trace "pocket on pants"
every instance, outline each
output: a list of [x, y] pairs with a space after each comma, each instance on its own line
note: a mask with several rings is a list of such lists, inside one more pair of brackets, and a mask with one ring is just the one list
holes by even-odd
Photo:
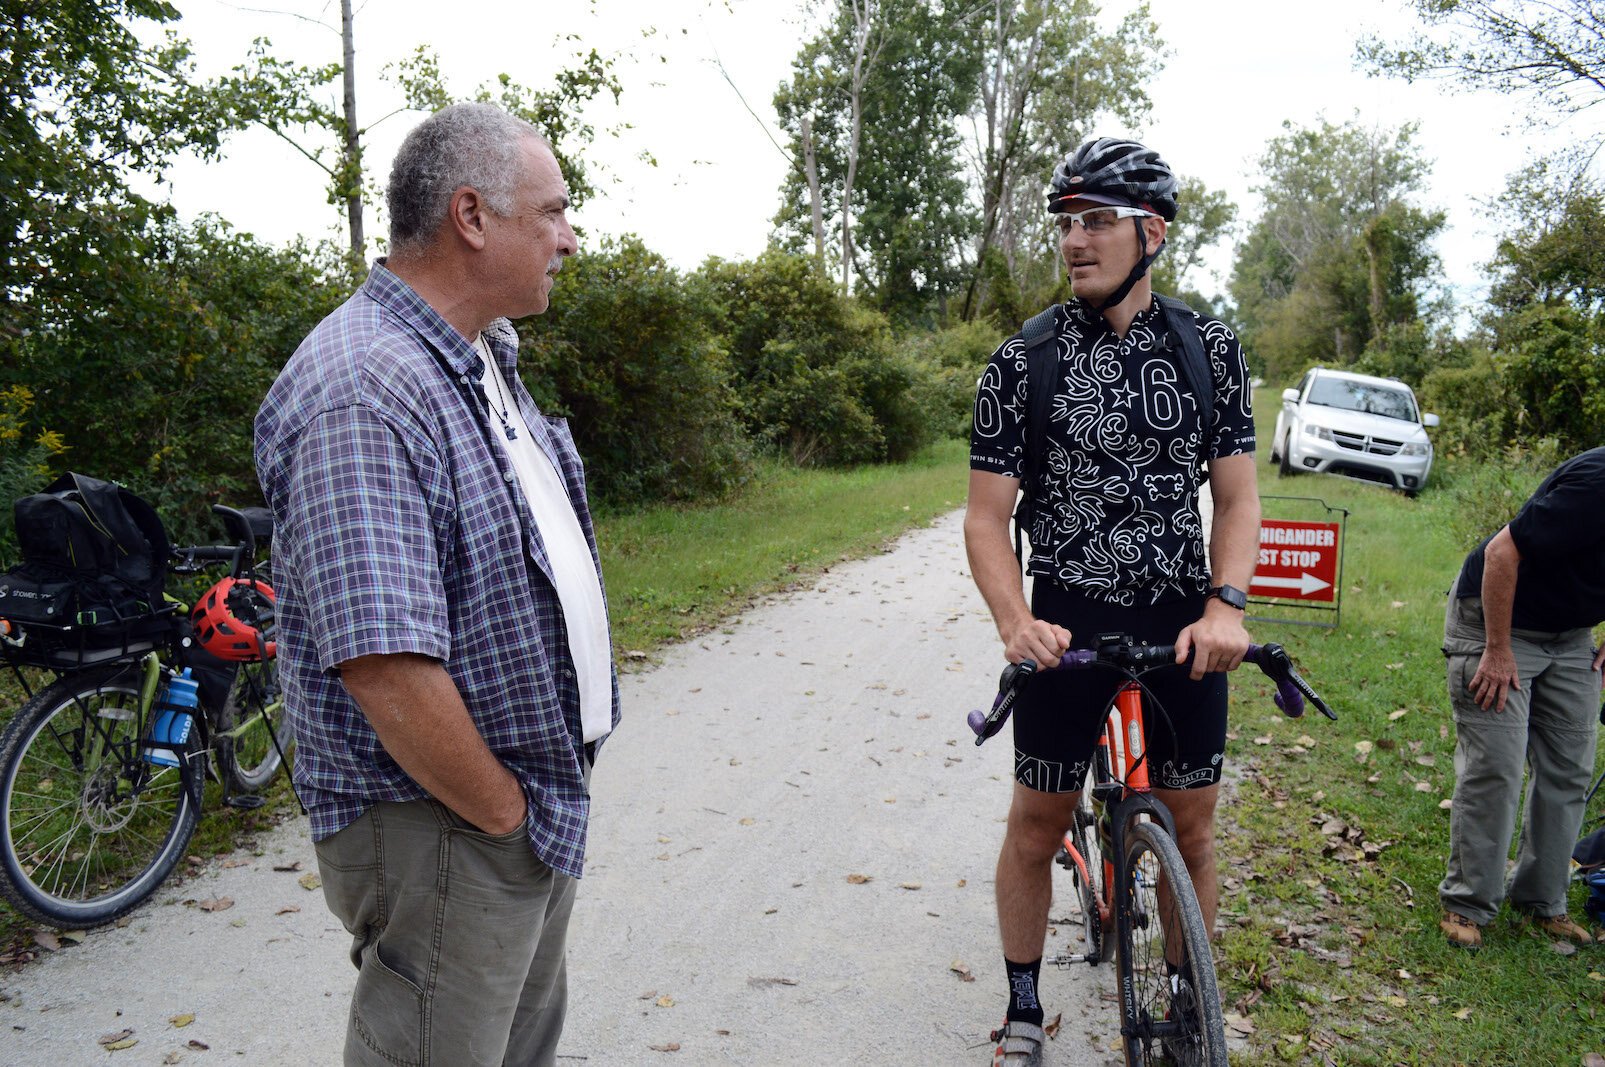
[[388, 1063], [411, 1067], [420, 1067], [423, 1063], [424, 1033], [424, 994], [422, 989], [387, 965], [383, 958], [380, 938], [375, 938], [364, 948], [352, 1004], [352, 1031], [368, 1049]]

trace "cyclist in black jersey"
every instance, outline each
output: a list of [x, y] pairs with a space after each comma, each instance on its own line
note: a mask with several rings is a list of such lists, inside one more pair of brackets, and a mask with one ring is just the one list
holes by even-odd
[[[1068, 647], [1092, 647], [1099, 633], [1115, 631], [1178, 647], [1178, 667], [1147, 678], [1170, 720], [1146, 723], [1153, 785], [1176, 818], [1178, 840], [1208, 923], [1213, 924], [1218, 896], [1214, 851], [1214, 819], [1226, 725], [1225, 671], [1237, 668], [1250, 644], [1242, 616], [1256, 555], [1259, 521], [1250, 390], [1242, 351], [1230, 329], [1216, 320], [1193, 316], [1210, 366], [1211, 403], [1194, 396], [1147, 274], [1177, 213], [1177, 179], [1156, 152], [1132, 141], [1099, 137], [1069, 155], [1054, 173], [1048, 209], [1056, 214], [1074, 298], [1058, 311], [1053, 401], [1030, 511], [1032, 602], [1027, 603], [1009, 527], [1025, 468], [1029, 403], [1025, 343], [1017, 334], [995, 352], [978, 387], [965, 537], [973, 575], [993, 615], [1008, 660], [1053, 664]], [[1016, 784], [997, 871], [998, 914], [1010, 989], [1009, 1007], [993, 1062], [1013, 1066], [1040, 1063], [1044, 1012], [1035, 994], [1051, 897], [1051, 861], [1073, 816], [1106, 703], [1118, 680], [1098, 672], [1044, 671], [1032, 678], [1014, 710]], [[1214, 506], [1207, 560], [1198, 506], [1199, 488], [1208, 481]]]

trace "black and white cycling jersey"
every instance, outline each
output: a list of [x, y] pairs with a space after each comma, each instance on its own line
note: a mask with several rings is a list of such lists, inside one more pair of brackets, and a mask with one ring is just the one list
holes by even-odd
[[[1202, 446], [1198, 405], [1165, 339], [1164, 318], [1156, 301], [1136, 316], [1124, 339], [1116, 336], [1101, 316], [1074, 300], [1067, 304], [1057, 343], [1059, 380], [1048, 425], [1044, 484], [1032, 512], [1030, 573], [1106, 601], [1132, 606], [1162, 603], [1206, 591], [1210, 583], [1197, 501], [1207, 459], [1254, 452], [1255, 438], [1246, 363], [1236, 335], [1218, 320], [1197, 316], [1214, 383], [1213, 418], [1207, 449]], [[1028, 396], [1024, 345], [1017, 334], [993, 353], [977, 391], [971, 449], [971, 469], [1021, 478], [1027, 437]]]

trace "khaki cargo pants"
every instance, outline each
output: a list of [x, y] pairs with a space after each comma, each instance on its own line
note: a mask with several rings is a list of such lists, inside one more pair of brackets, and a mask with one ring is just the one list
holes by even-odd
[[[1438, 891], [1444, 907], [1483, 925], [1492, 920], [1507, 895], [1513, 908], [1542, 917], [1565, 915], [1570, 858], [1584, 813], [1584, 798], [1592, 776], [1601, 693], [1600, 674], [1592, 668], [1591, 630], [1585, 628], [1553, 633], [1514, 629], [1511, 640], [1522, 688], [1509, 690], [1504, 712], [1480, 709], [1468, 690], [1486, 642], [1480, 597], [1458, 599], [1451, 593], [1446, 616], [1444, 645], [1449, 690], [1457, 734], [1448, 867]], [[1506, 865], [1526, 766], [1528, 776], [1517, 862], [1506, 886]]]
[[406, 803], [380, 803], [316, 847], [326, 902], [353, 937], [351, 957], [359, 972], [350, 1012], [344, 1056], [346, 1067], [457, 1067], [461, 1065], [553, 1065], [566, 1006], [565, 944], [576, 880], [554, 872], [534, 856], [524, 827], [505, 835], [483, 834], [433, 799]]

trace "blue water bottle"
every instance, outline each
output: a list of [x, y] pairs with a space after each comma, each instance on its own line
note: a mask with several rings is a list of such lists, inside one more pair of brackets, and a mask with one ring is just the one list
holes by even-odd
[[185, 668], [180, 675], [172, 679], [158, 695], [156, 703], [156, 713], [144, 756], [148, 762], [161, 766], [178, 767], [194, 723], [194, 714], [198, 704], [198, 687], [189, 668]]

